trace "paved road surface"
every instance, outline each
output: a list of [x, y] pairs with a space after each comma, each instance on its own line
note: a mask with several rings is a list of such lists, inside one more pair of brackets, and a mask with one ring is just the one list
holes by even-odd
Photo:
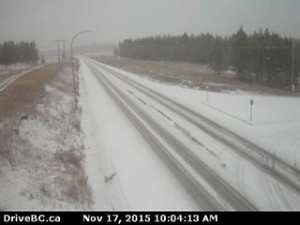
[[100, 87], [104, 88], [112, 99], [120, 108], [131, 122], [145, 139], [149, 145], [163, 161], [198, 203], [200, 207], [209, 210], [256, 210], [256, 208], [249, 200], [245, 198], [237, 191], [232, 187], [221, 177], [211, 169], [188, 149], [189, 148], [178, 140], [161, 125], [142, 110], [126, 95], [122, 91], [122, 90], [101, 73], [100, 68], [104, 69], [103, 67], [88, 60], [86, 62], [97, 79]]

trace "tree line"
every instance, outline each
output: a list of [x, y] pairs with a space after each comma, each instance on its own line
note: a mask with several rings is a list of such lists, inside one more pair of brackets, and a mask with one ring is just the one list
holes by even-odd
[[16, 43], [13, 41], [8, 41], [1, 44], [0, 45], [0, 64], [5, 65], [6, 67], [12, 64], [17, 63], [35, 63], [39, 60], [39, 56], [38, 51], [36, 45], [34, 41], [29, 42], [23, 41]]
[[300, 60], [300, 42], [287, 37], [283, 37], [273, 32], [272, 33], [267, 29], [258, 31], [248, 35], [241, 26], [237, 32], [230, 36], [224, 37], [207, 33], [198, 35], [188, 35], [187, 33], [177, 36], [156, 36], [134, 39], [127, 39], [120, 43], [118, 47], [114, 51], [116, 55], [138, 59], [174, 61], [185, 61], [193, 63], [206, 63], [219, 72], [223, 70], [231, 69], [237, 72], [239, 80], [243, 81], [278, 87], [285, 87], [294, 82], [292, 74], [293, 44], [294, 42], [295, 70], [295, 76], [298, 75]]

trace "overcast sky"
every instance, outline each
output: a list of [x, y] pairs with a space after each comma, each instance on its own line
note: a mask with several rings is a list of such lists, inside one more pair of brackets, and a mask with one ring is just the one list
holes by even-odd
[[271, 31], [277, 32], [283, 35], [300, 38], [300, 0], [294, 0], [0, 0], [0, 42], [7, 40], [35, 40], [45, 46], [55, 39], [65, 39], [69, 41], [76, 32], [88, 29], [93, 30], [93, 33], [83, 35], [79, 38], [78, 43], [116, 43], [124, 38], [137, 37], [160, 34], [180, 34], [184, 32], [198, 34], [202, 32], [210, 32], [214, 34], [228, 35], [233, 33], [242, 25], [247, 32], [252, 32], [259, 29], [268, 27]]

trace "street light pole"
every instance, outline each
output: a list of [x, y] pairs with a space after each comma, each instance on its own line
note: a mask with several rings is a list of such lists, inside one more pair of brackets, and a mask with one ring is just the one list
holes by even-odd
[[93, 31], [89, 30], [84, 30], [86, 31], [82, 31], [77, 33], [73, 36], [70, 46], [71, 56], [71, 65], [72, 69], [73, 83], [74, 98], [75, 110], [76, 110], [77, 101], [76, 98], [76, 94], [75, 77], [74, 67], [73, 50], [73, 44], [75, 40], [79, 35], [85, 33], [89, 33]]
[[73, 54], [73, 44], [75, 40], [79, 35], [85, 33], [89, 33], [93, 31], [89, 30], [84, 30], [86, 31], [82, 31], [75, 34], [72, 39], [70, 46], [71, 53], [71, 57], [72, 73], [74, 77], [74, 69]]

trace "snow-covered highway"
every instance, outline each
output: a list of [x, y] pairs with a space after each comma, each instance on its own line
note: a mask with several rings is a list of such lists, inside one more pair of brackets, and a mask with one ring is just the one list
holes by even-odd
[[[81, 70], [80, 77], [87, 90], [86, 100], [90, 98], [91, 109], [94, 113], [95, 126], [98, 126], [102, 137], [100, 149], [106, 146], [107, 154], [111, 157], [125, 198], [130, 208], [137, 209], [155, 209], [155, 202], [147, 201], [156, 197], [164, 199], [164, 195], [171, 197], [176, 192], [179, 199], [178, 209], [229, 210], [291, 210], [300, 208], [299, 183], [299, 170], [280, 158], [271, 154], [266, 150], [213, 121], [190, 109], [176, 99], [172, 99], [143, 84], [137, 79], [121, 71], [96, 62], [86, 58], [80, 58]], [[118, 107], [118, 116], [130, 123], [132, 127], [127, 131], [135, 134], [128, 146], [129, 150], [126, 157], [120, 157], [122, 150], [120, 146], [114, 150], [109, 147], [114, 145], [106, 135], [112, 138], [116, 131], [107, 128], [99, 113], [104, 106], [103, 98], [110, 102], [108, 107]], [[135, 179], [129, 178], [130, 173], [126, 171], [135, 156], [136, 146], [135, 142], [139, 142], [144, 149], [155, 156], [158, 162], [141, 165], [138, 169], [141, 173], [131, 174]], [[138, 188], [131, 182], [140, 180], [160, 185], [166, 186], [155, 191], [139, 189], [136, 193], [131, 192], [130, 187]], [[145, 178], [146, 174], [141, 174], [146, 169], [140, 167], [145, 166], [147, 171], [156, 170], [157, 164], [161, 167], [157, 176], [163, 176], [159, 178]], [[169, 204], [163, 199], [161, 209], [176, 209], [176, 205]], [[166, 175], [173, 176], [163, 183], [159, 183]], [[144, 154], [140, 154], [140, 158], [135, 160], [147, 161]], [[116, 118], [108, 118], [107, 124], [114, 123]], [[139, 199], [134, 196], [139, 194], [144, 197]], [[114, 142], [119, 142], [116, 135]], [[107, 97], [102, 95], [104, 91]], [[125, 133], [124, 136], [131, 135]], [[179, 184], [174, 186], [174, 182]], [[146, 197], [147, 192], [150, 196]], [[102, 94], [98, 93], [100, 89]]]
[[[231, 131], [209, 119], [177, 102], [157, 92], [139, 84], [125, 77], [113, 70], [102, 66], [102, 69], [113, 75], [126, 83], [142, 94], [165, 106], [170, 110], [181, 116], [186, 120], [193, 124], [198, 128], [206, 133], [217, 141], [220, 142], [239, 155], [260, 167], [265, 172], [277, 179], [281, 180], [285, 184], [299, 192], [300, 192], [300, 170], [285, 162], [281, 159], [271, 154], [266, 150]], [[184, 128], [176, 126], [189, 136], [190, 136], [188, 131], [183, 130]]]

